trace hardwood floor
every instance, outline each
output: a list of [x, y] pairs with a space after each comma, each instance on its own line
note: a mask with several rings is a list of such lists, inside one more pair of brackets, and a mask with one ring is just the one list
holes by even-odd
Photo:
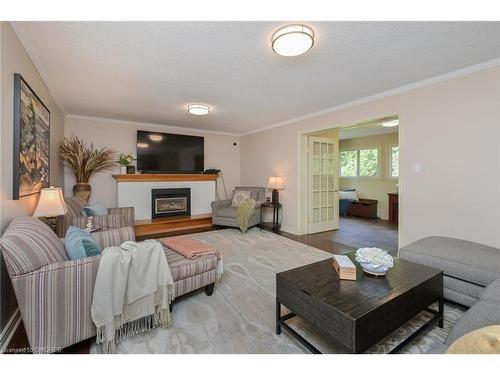
[[334, 231], [330, 231], [314, 234], [313, 236], [355, 248], [366, 247], [378, 247], [389, 251], [393, 256], [397, 255], [398, 247], [398, 228], [397, 224], [392, 224], [385, 220], [377, 219], [367, 219], [352, 217], [340, 217], [340, 223], [339, 230]]
[[333, 241], [329, 238], [323, 237], [318, 234], [304, 235], [296, 235], [283, 231], [279, 231], [274, 233], [276, 233], [296, 241], [328, 252], [334, 254], [345, 254], [351, 252], [355, 250], [353, 247]]
[[[355, 248], [366, 246], [375, 246], [384, 248], [390, 250], [397, 249], [397, 226], [388, 223], [382, 220], [367, 220], [352, 218], [341, 218], [341, 230], [325, 232], [309, 235], [295, 235], [281, 230], [276, 233], [291, 239], [334, 254], [344, 254], [355, 250]], [[26, 333], [22, 322], [21, 322], [7, 348], [6, 353], [29, 353], [29, 345]], [[92, 338], [63, 349], [61, 353], [66, 354], [89, 354], [91, 342], [95, 339]], [[174, 232], [167, 234], [170, 236], [202, 232], [215, 230], [215, 227], [210, 229], [196, 230]], [[154, 238], [159, 236], [151, 236], [150, 238]], [[147, 238], [139, 238], [142, 240]]]

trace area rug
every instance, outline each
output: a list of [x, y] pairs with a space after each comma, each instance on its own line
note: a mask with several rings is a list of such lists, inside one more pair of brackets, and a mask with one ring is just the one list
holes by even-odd
[[[224, 259], [224, 275], [218, 283], [212, 296], [206, 296], [202, 290], [178, 298], [175, 303], [172, 318], [173, 323], [170, 329], [159, 329], [129, 338], [117, 345], [117, 353], [228, 353], [309, 353], [306, 349], [286, 332], [279, 335], [275, 335], [275, 289], [276, 273], [332, 257], [329, 253], [272, 233], [253, 228], [243, 235], [239, 230], [231, 229], [193, 234], [192, 237], [222, 250]], [[463, 314], [465, 310], [460, 307], [446, 304], [445, 309], [445, 321], [444, 328], [432, 327], [405, 347], [400, 353], [425, 353], [439, 343], [443, 343], [450, 329]], [[367, 351], [369, 353], [385, 353], [389, 351], [426, 321], [428, 314], [422, 313], [414, 318]], [[288, 322], [324, 353], [345, 353], [345, 349], [333, 343], [299, 318], [294, 318]], [[91, 353], [101, 353], [100, 345], [92, 344]]]

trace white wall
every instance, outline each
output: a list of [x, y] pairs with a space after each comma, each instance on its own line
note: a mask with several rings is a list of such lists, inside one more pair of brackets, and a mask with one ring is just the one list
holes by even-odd
[[390, 158], [391, 146], [398, 145], [398, 133], [392, 133], [380, 135], [341, 140], [339, 144], [340, 151], [345, 150], [376, 147], [379, 151], [379, 172], [378, 176], [368, 177], [340, 177], [339, 182], [340, 189], [346, 189], [355, 188], [361, 198], [375, 199], [378, 200], [377, 213], [380, 218], [386, 220], [388, 219], [388, 197], [387, 193], [393, 193], [397, 191], [398, 178], [390, 178]]
[[[77, 116], [67, 116], [65, 123], [65, 135], [73, 134], [99, 147], [106, 146], [110, 147], [121, 153], [129, 153], [136, 154], [136, 130], [142, 130], [200, 136], [205, 137], [205, 168], [216, 168], [222, 170], [229, 196], [234, 187], [240, 185], [240, 140], [238, 136], [173, 127], [165, 125], [147, 124]], [[117, 203], [117, 184], [110, 173], [97, 173], [91, 178], [92, 192], [90, 202], [102, 201], [107, 207], [115, 207]], [[70, 197], [75, 180], [72, 171], [65, 167], [65, 194]], [[218, 190], [223, 193], [221, 183]], [[232, 143], [237, 143], [236, 147]]]
[[[13, 186], [13, 109], [14, 73], [20, 73], [50, 110], [50, 183], [55, 186], [63, 187], [64, 181], [63, 168], [57, 155], [57, 148], [63, 136], [64, 128], [64, 121], [63, 116], [45, 84], [11, 26], [8, 22], [0, 22], [0, 101], [1, 105], [0, 116], [0, 236], [13, 217], [31, 215], [35, 208], [38, 199], [37, 195], [17, 200], [12, 200]], [[17, 307], [16, 301], [4, 263], [0, 259], [0, 332], [1, 332]]]
[[[279, 194], [284, 207], [284, 229], [298, 233], [304, 224], [298, 222], [299, 210], [304, 209], [298, 190], [300, 133], [308, 133], [337, 126], [343, 126], [391, 115], [400, 115], [401, 174], [400, 179], [400, 244], [404, 245], [423, 237], [434, 235], [451, 236], [500, 247], [500, 67], [495, 67], [458, 77], [402, 93], [342, 109], [322, 115], [241, 137], [241, 157], [242, 185], [262, 185], [270, 174], [282, 175], [286, 181], [286, 189]], [[414, 168], [419, 166], [421, 172], [414, 172]]]

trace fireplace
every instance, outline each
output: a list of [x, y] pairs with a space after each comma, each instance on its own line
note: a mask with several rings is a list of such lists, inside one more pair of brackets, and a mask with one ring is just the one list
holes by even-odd
[[168, 188], [164, 189], [151, 189], [152, 197], [152, 209], [151, 216], [153, 219], [157, 218], [174, 216], [185, 215], [191, 215], [191, 207], [190, 203], [191, 197], [190, 188]]

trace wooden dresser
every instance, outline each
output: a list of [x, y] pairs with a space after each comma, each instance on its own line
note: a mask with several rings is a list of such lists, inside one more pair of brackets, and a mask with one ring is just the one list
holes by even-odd
[[389, 222], [397, 224], [398, 222], [398, 193], [388, 193], [389, 214]]

